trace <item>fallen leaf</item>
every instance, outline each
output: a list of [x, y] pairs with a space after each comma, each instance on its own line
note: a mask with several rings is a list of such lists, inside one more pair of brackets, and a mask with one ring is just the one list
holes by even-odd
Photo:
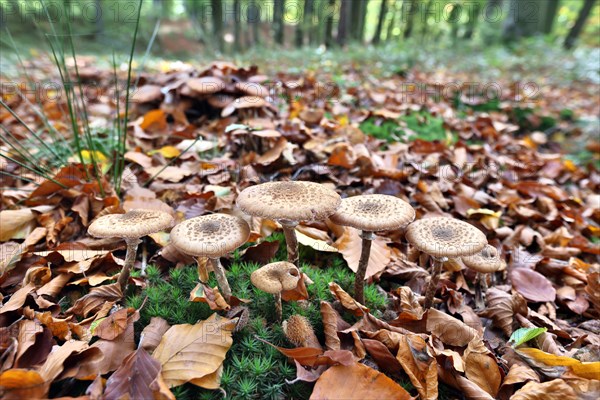
[[533, 302], [541, 302], [554, 301], [556, 296], [556, 291], [549, 280], [544, 275], [532, 270], [524, 268], [515, 268], [510, 271], [510, 277], [513, 287], [526, 299]]
[[[350, 269], [356, 273], [358, 268], [362, 246], [362, 240], [357, 229], [349, 227], [345, 227], [344, 234], [336, 241], [334, 245], [342, 255], [346, 261]], [[368, 279], [384, 269], [389, 263], [391, 259], [391, 252], [385, 239], [380, 236], [376, 236], [372, 241], [370, 255], [365, 278]]]
[[115, 284], [105, 285], [98, 287], [92, 288], [89, 293], [77, 300], [73, 306], [65, 312], [68, 314], [72, 314], [81, 315], [85, 317], [97, 310], [107, 301], [119, 301], [123, 296], [119, 283], [113, 283]]
[[351, 312], [356, 316], [361, 316], [369, 312], [369, 309], [355, 300], [336, 283], [331, 281], [329, 284], [329, 289], [333, 296], [341, 303], [343, 307]]
[[529, 382], [511, 396], [511, 400], [577, 400], [578, 398], [574, 390], [561, 379], [555, 379], [551, 381], [542, 383], [534, 382]]
[[165, 333], [153, 355], [162, 365], [162, 375], [165, 382], [168, 387], [178, 386], [190, 381], [212, 374], [222, 365], [226, 354], [233, 342], [231, 334], [233, 329], [231, 320], [213, 314], [208, 319], [193, 325], [188, 324], [174, 325]]
[[26, 400], [42, 399], [46, 398], [46, 394], [48, 390], [49, 386], [41, 375], [37, 371], [22, 369], [10, 369], [0, 373], [0, 391], [3, 400], [19, 400], [28, 399]]
[[398, 352], [396, 357], [415, 388], [423, 399], [437, 399], [438, 395], [437, 364], [436, 360], [428, 354], [427, 345], [425, 341], [420, 337], [416, 335], [400, 335]]
[[499, 390], [502, 379], [502, 376], [498, 366], [492, 357], [486, 354], [471, 352], [465, 357], [465, 374], [468, 379], [476, 384], [492, 396], [496, 397]]
[[356, 363], [349, 366], [333, 366], [323, 373], [316, 383], [310, 398], [313, 400], [342, 399], [346, 400], [355, 399], [407, 400], [411, 398], [410, 394], [403, 388], [387, 376], [368, 367], [362, 364]]
[[455, 346], [464, 346], [473, 340], [479, 337], [478, 331], [468, 326], [463, 322], [449, 315], [432, 308], [427, 311], [427, 320], [426, 329], [441, 340], [443, 343]]
[[[521, 357], [531, 365], [538, 368], [542, 368], [542, 372], [546, 373], [543, 368], [554, 371], [554, 377], [566, 374], [586, 379], [598, 379], [600, 376], [600, 362], [582, 362], [570, 357], [551, 354], [535, 348], [520, 348], [515, 350]], [[558, 367], [556, 368], [548, 368], [550, 367]]]
[[164, 334], [170, 327], [167, 321], [159, 317], [152, 317], [149, 324], [143, 329], [140, 338], [139, 347], [151, 352], [157, 347], [161, 340]]

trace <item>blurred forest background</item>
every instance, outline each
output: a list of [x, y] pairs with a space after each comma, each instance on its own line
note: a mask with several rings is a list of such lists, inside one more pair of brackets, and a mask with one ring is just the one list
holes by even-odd
[[[313, 48], [322, 50], [356, 45], [410, 47], [423, 51], [430, 47], [455, 49], [474, 45], [483, 48], [497, 45], [505, 47], [533, 37], [549, 45], [570, 49], [578, 45], [598, 47], [600, 38], [600, 9], [598, 0], [297, 0], [142, 0], [138, 50], [153, 41], [152, 50], [154, 54], [188, 57], [241, 54], [258, 49], [280, 49]], [[72, 35], [77, 37], [77, 51], [104, 52], [129, 48], [140, 2], [136, 0], [0, 0], [3, 49], [8, 45], [5, 33], [7, 29], [19, 45], [39, 48], [41, 36], [50, 33], [48, 18], [56, 22], [69, 22]]]

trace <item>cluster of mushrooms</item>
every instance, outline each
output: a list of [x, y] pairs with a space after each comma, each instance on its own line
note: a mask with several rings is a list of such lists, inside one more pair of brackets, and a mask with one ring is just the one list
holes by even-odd
[[[360, 303], [364, 303], [364, 282], [370, 254], [371, 242], [375, 237], [375, 232], [406, 228], [406, 239], [420, 251], [429, 255], [433, 260], [433, 271], [426, 291], [424, 307], [431, 309], [443, 263], [452, 258], [461, 258], [465, 265], [481, 274], [494, 272], [504, 269], [506, 265], [495, 248], [487, 243], [486, 236], [473, 225], [452, 218], [442, 217], [426, 218], [414, 221], [415, 211], [408, 203], [394, 196], [378, 194], [360, 195], [343, 199], [330, 187], [317, 183], [302, 181], [286, 181], [265, 183], [245, 188], [237, 198], [237, 206], [248, 215], [277, 221], [282, 227], [286, 240], [288, 260], [268, 264], [251, 273], [251, 281], [254, 286], [275, 296], [277, 317], [281, 321], [281, 292], [296, 288], [302, 275], [299, 269], [298, 245], [295, 230], [297, 223], [330, 219], [334, 223], [355, 228], [361, 231], [362, 245], [361, 255], [355, 280], [354, 297]], [[172, 229], [170, 235], [173, 245], [181, 252], [198, 258], [200, 280], [207, 281], [209, 272], [199, 258], [209, 258], [223, 297], [229, 302], [231, 291], [224, 269], [218, 259], [246, 243], [250, 234], [250, 228], [246, 221], [240, 217], [224, 214], [212, 214], [197, 217], [181, 222]], [[94, 237], [122, 237], [127, 243], [126, 259], [118, 281], [124, 292], [141, 237], [170, 228], [175, 224], [172, 216], [162, 211], [133, 210], [123, 214], [113, 214], [100, 217], [91, 224], [88, 231]], [[479, 278], [480, 284], [486, 280]]]

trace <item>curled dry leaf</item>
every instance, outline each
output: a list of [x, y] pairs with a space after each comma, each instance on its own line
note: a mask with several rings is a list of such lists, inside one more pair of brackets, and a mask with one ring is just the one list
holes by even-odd
[[395, 294], [399, 295], [400, 299], [400, 303], [401, 311], [400, 315], [401, 319], [420, 320], [422, 318], [424, 311], [422, 307], [419, 303], [417, 297], [414, 293], [408, 286], [403, 286], [396, 289]]
[[432, 400], [438, 398], [438, 383], [437, 362], [435, 358], [430, 356], [427, 349], [427, 343], [420, 337], [416, 335], [401, 335], [399, 342], [398, 352], [396, 357], [405, 372], [423, 399]]
[[152, 317], [149, 324], [144, 328], [140, 336], [139, 347], [151, 352], [157, 347], [161, 340], [164, 334], [170, 327], [167, 321], [159, 317]]
[[339, 301], [343, 307], [352, 313], [356, 316], [363, 316], [364, 314], [369, 312], [369, 309], [356, 301], [335, 282], [330, 282], [329, 287], [330, 291], [335, 298]]
[[208, 319], [193, 325], [188, 324], [174, 325], [165, 333], [153, 355], [162, 364], [162, 375], [168, 387], [178, 386], [196, 379], [202, 378], [217, 371], [224, 361], [227, 352], [233, 343], [232, 332], [234, 321], [213, 314]]
[[72, 340], [66, 342], [61, 346], [55, 346], [43, 365], [38, 371], [44, 380], [51, 382], [56, 379], [62, 379], [72, 377], [77, 377], [79, 378], [97, 374], [93, 364], [102, 358], [102, 352], [97, 348], [90, 347], [87, 342]]
[[193, 302], [200, 302], [207, 303], [211, 310], [229, 310], [231, 307], [226, 301], [219, 291], [217, 287], [211, 289], [211, 288], [207, 286], [200, 282], [196, 286], [191, 292], [190, 295], [189, 300]]
[[341, 365], [332, 367], [325, 371], [317, 381], [314, 388], [310, 399], [316, 400], [339, 399], [357, 399], [406, 400], [411, 399], [410, 394], [403, 388], [387, 376], [368, 367], [363, 364], [355, 363], [348, 366]]
[[511, 400], [577, 400], [578, 397], [574, 390], [562, 379], [555, 379], [551, 381], [542, 383], [534, 382], [529, 382], [526, 384], [511, 397]]
[[528, 312], [526, 301], [520, 294], [516, 293], [512, 295], [495, 288], [492, 288], [487, 291], [487, 307], [480, 315], [487, 318], [491, 318], [495, 326], [501, 328], [508, 338], [513, 332], [514, 315], [519, 314], [527, 316]]
[[126, 307], [115, 312], [109, 316], [101, 320], [98, 324], [93, 331], [94, 335], [106, 340], [113, 340], [127, 329], [128, 311], [129, 311]]
[[106, 387], [103, 398], [107, 400], [116, 400], [124, 398], [137, 399], [168, 399], [175, 400], [175, 396], [166, 388], [161, 375], [161, 365], [159, 361], [153, 358], [143, 349], [139, 349], [132, 353], [124, 360], [122, 365], [112, 374], [106, 382]]
[[396, 357], [392, 353], [385, 344], [377, 340], [362, 338], [361, 340], [368, 354], [376, 363], [379, 368], [386, 374], [397, 374], [401, 370], [402, 366]]
[[115, 284], [105, 285], [91, 289], [89, 293], [77, 300], [73, 306], [65, 312], [69, 314], [81, 315], [85, 317], [101, 308], [104, 303], [110, 301], [119, 301], [123, 296], [119, 283], [113, 283]]
[[465, 358], [465, 374], [468, 379], [476, 384], [492, 396], [496, 397], [499, 390], [502, 379], [502, 376], [498, 366], [495, 361], [490, 355], [481, 353], [471, 352]]
[[570, 357], [551, 354], [535, 348], [520, 348], [515, 350], [525, 361], [533, 367], [540, 369], [541, 372], [552, 377], [575, 377], [587, 379], [598, 379], [600, 376], [600, 361], [594, 362], [582, 362]]
[[[357, 229], [349, 227], [345, 227], [344, 234], [336, 241], [334, 246], [338, 249], [347, 263], [350, 269], [356, 273], [360, 258], [362, 246], [362, 240]], [[365, 278], [368, 279], [384, 269], [389, 263], [391, 259], [391, 252], [387, 244], [387, 240], [380, 236], [376, 236], [371, 245], [371, 250]]]
[[556, 296], [556, 291], [549, 280], [543, 275], [535, 271], [525, 268], [513, 268], [510, 273], [510, 277], [512, 284], [516, 291], [522, 295], [526, 299], [533, 302], [539, 302], [554, 301]]
[[320, 310], [324, 328], [325, 340], [325, 347], [329, 350], [336, 350], [340, 349], [340, 341], [337, 332], [346, 329], [350, 327], [350, 325], [344, 321], [336, 310], [326, 301], [320, 301]]
[[464, 346], [468, 344], [473, 340], [479, 338], [478, 332], [461, 321], [449, 315], [434, 309], [429, 309], [427, 313], [427, 322], [426, 329], [441, 340], [445, 344], [456, 346]]

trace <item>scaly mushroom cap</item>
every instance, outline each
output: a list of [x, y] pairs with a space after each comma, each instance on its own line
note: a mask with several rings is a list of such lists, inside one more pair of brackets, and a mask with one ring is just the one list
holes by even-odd
[[253, 285], [263, 291], [272, 294], [276, 294], [286, 290], [292, 290], [296, 287], [300, 278], [300, 273], [298, 269], [294, 264], [284, 261], [280, 262], [276, 262], [265, 265], [252, 273], [250, 278]]
[[196, 93], [201, 94], [210, 94], [219, 92], [225, 88], [225, 83], [220, 79], [216, 77], [203, 77], [199, 78], [194, 78], [190, 79], [186, 82], [187, 86], [191, 89]]
[[166, 212], [153, 210], [132, 210], [122, 214], [111, 214], [102, 216], [93, 221], [88, 228], [88, 232], [91, 236], [103, 238], [110, 237], [115, 237], [129, 239], [140, 238], [149, 234], [161, 231], [174, 225], [174, 220], [172, 216]]
[[480, 251], [487, 243], [486, 236], [478, 229], [468, 223], [453, 218], [439, 217], [435, 217], [417, 220], [409, 225], [406, 232], [406, 239], [418, 249], [423, 252], [435, 257], [461, 257], [471, 255]]
[[170, 238], [174, 246], [180, 251], [186, 254], [198, 257], [199, 256], [214, 258], [220, 257], [236, 249], [247, 241], [250, 234], [250, 229], [247, 223], [242, 219], [238, 217], [224, 214], [212, 214], [189, 219], [175, 226], [171, 232]]
[[506, 262], [501, 259], [496, 248], [488, 244], [482, 250], [475, 254], [468, 256], [462, 257], [462, 261], [468, 268], [481, 273], [490, 273], [502, 270], [506, 268]]
[[397, 229], [406, 225], [414, 220], [415, 216], [415, 211], [408, 203], [394, 196], [378, 194], [361, 195], [343, 199], [339, 208], [330, 218], [335, 224], [353, 227], [360, 230], [373, 232]]
[[323, 220], [335, 212], [341, 201], [340, 196], [333, 190], [321, 184], [303, 181], [286, 181], [284, 182], [271, 182], [249, 187], [243, 190], [237, 198], [237, 205], [247, 214], [263, 218], [278, 220], [301, 221]]

